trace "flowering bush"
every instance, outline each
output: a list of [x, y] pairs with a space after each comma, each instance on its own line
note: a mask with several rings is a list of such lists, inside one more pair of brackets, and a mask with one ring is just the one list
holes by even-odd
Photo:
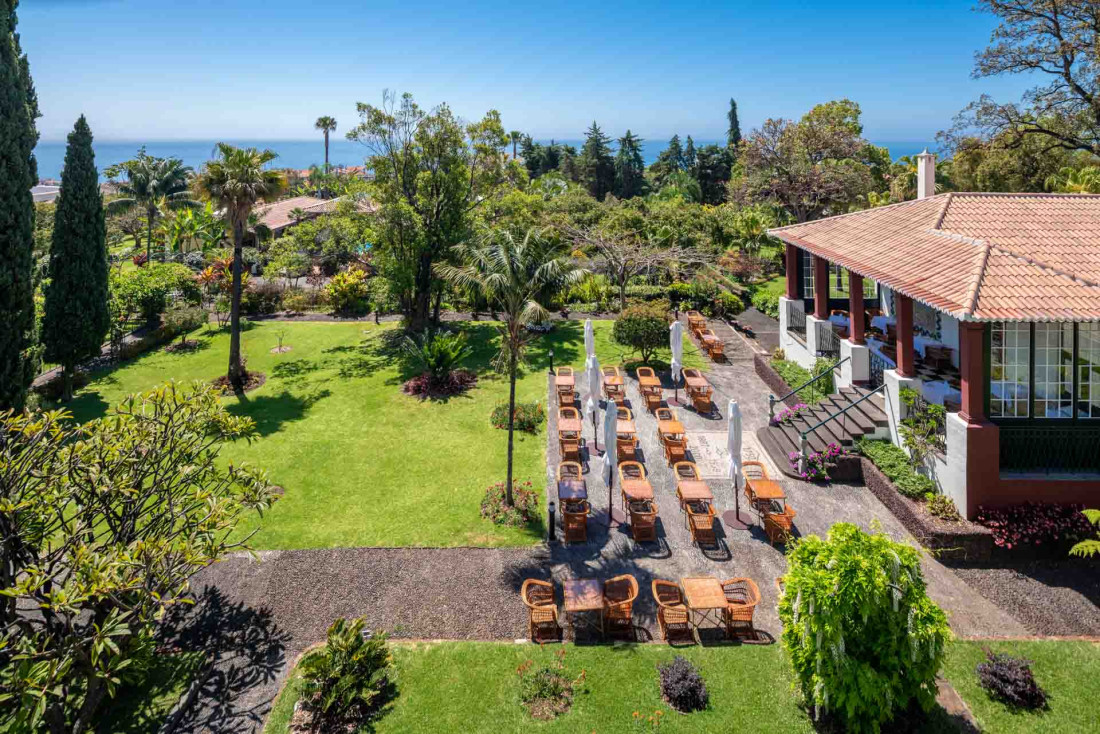
[[[513, 426], [517, 430], [532, 433], [536, 433], [546, 417], [545, 410], [541, 403], [519, 403], [515, 405]], [[508, 406], [505, 402], [496, 406], [491, 415], [491, 422], [494, 427], [500, 429], [508, 429]]]
[[538, 515], [538, 494], [530, 481], [521, 482], [513, 480], [513, 503], [510, 507], [506, 502], [505, 482], [498, 482], [488, 487], [481, 505], [481, 515], [497, 524], [520, 527], [535, 522]]
[[789, 459], [793, 470], [797, 472], [803, 480], [817, 482], [827, 482], [829, 478], [827, 465], [841, 455], [842, 451], [839, 445], [830, 442], [824, 452], [811, 452], [806, 458], [804, 470], [799, 470], [801, 454], [797, 452], [790, 452]]
[[793, 406], [786, 407], [772, 418], [773, 425], [779, 425], [781, 424], [790, 425], [793, 421], [802, 411], [809, 407], [804, 403], [799, 403]]
[[532, 717], [539, 720], [550, 720], [568, 711], [571, 707], [575, 694], [586, 692], [585, 684], [586, 674], [583, 669], [574, 679], [570, 677], [565, 665], [566, 649], [561, 649], [555, 655], [556, 660], [552, 664], [536, 667], [532, 660], [527, 660], [517, 668], [520, 684], [520, 699]]
[[1024, 546], [1039, 547], [1043, 545], [1076, 542], [1091, 536], [1092, 528], [1080, 505], [1064, 505], [1045, 503], [1027, 503], [1000, 508], [979, 507], [976, 521], [992, 530], [995, 545], [1008, 549]]

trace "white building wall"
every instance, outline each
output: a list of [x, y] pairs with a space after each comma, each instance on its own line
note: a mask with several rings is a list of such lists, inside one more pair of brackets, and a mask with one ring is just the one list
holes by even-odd
[[[803, 344], [788, 332], [788, 306], [804, 312], [804, 303], [799, 299], [790, 300], [781, 296], [779, 300], [780, 322], [780, 346], [783, 350], [788, 361], [794, 362], [807, 369], [811, 370], [816, 359], [808, 344]], [[807, 316], [807, 339], [811, 339], [811, 332], [812, 328], [809, 322], [812, 317]]]

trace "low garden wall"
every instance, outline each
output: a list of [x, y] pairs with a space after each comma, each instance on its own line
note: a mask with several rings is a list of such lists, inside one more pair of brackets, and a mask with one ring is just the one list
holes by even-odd
[[[756, 373], [772, 392], [776, 398], [791, 392], [791, 388], [770, 364], [770, 356], [757, 354], [754, 357], [754, 368]], [[790, 407], [802, 401], [798, 396], [792, 395], [783, 402]]]

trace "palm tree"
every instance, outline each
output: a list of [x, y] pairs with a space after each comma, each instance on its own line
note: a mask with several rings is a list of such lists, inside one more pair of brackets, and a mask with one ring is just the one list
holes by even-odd
[[498, 370], [507, 372], [510, 382], [506, 492], [506, 503], [512, 505], [514, 412], [517, 369], [526, 359], [526, 349], [533, 334], [524, 327], [548, 317], [548, 310], [544, 305], [556, 292], [580, 280], [587, 273], [570, 258], [568, 248], [557, 238], [549, 239], [541, 229], [531, 228], [520, 238], [507, 229], [490, 230], [477, 240], [455, 246], [453, 250], [460, 265], [442, 265], [437, 270], [444, 279], [459, 287], [477, 289], [499, 311], [503, 320], [501, 348], [494, 363]]
[[329, 171], [329, 138], [330, 132], [335, 131], [337, 124], [336, 119], [330, 116], [320, 116], [315, 123], [315, 129], [322, 130], [324, 135], [325, 157], [325, 172]]
[[278, 156], [271, 150], [260, 151], [255, 148], [238, 148], [225, 143], [217, 143], [217, 158], [206, 163], [196, 178], [196, 191], [223, 209], [232, 231], [234, 252], [233, 259], [231, 302], [231, 337], [227, 380], [237, 390], [243, 389], [245, 375], [240, 356], [240, 313], [243, 241], [250, 216], [256, 203], [275, 199], [284, 189], [285, 181], [281, 173], [265, 167]]
[[1100, 193], [1100, 167], [1089, 166], [1079, 169], [1075, 169], [1071, 167], [1062, 167], [1058, 174], [1053, 174], [1046, 179], [1045, 184], [1048, 190], [1063, 193], [1088, 193], [1093, 194]]
[[108, 203], [108, 211], [113, 213], [142, 208], [146, 215], [147, 236], [146, 241], [147, 259], [151, 259], [151, 247], [155, 223], [162, 203], [168, 209], [188, 208], [198, 206], [188, 190], [189, 178], [193, 172], [192, 168], [184, 165], [180, 159], [174, 158], [163, 159], [148, 155], [142, 147], [135, 159], [110, 167], [106, 172], [110, 178], [119, 173], [125, 173], [127, 179], [117, 184], [121, 197]]
[[511, 142], [513, 146], [513, 160], [516, 160], [517, 156], [517, 143], [522, 140], [523, 134], [519, 131], [512, 130], [508, 135]]

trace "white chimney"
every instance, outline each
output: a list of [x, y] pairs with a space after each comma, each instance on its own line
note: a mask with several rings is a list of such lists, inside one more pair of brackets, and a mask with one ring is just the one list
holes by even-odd
[[923, 199], [935, 195], [935, 155], [930, 153], [925, 149], [922, 153], [917, 156], [918, 165], [917, 178], [917, 199]]

